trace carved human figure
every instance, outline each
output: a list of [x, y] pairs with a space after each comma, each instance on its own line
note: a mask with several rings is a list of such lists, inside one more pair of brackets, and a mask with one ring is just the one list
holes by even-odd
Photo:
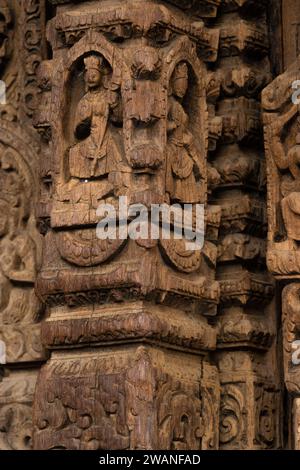
[[282, 194], [287, 194], [281, 202], [283, 217], [288, 236], [290, 238], [297, 241], [300, 241], [300, 170], [299, 166], [300, 162], [300, 133], [298, 133], [296, 137], [296, 143], [289, 151], [287, 156], [289, 163], [289, 169], [294, 179], [292, 182], [287, 182], [282, 184]]
[[73, 146], [70, 150], [69, 159], [70, 175], [74, 177], [86, 179], [100, 177], [108, 174], [116, 167], [116, 163], [121, 161], [121, 154], [110, 126], [111, 121], [121, 119], [116, 115], [120, 112], [119, 99], [118, 93], [114, 90], [106, 89], [103, 82], [104, 68], [103, 57], [93, 54], [84, 59], [85, 71], [85, 83], [87, 88], [87, 92], [80, 100], [76, 110], [74, 131], [76, 138], [80, 141]]
[[175, 201], [189, 203], [198, 203], [201, 199], [201, 180], [203, 177], [201, 169], [199, 152], [196, 146], [194, 138], [192, 134], [189, 130], [189, 117], [184, 108], [182, 102], [186, 95], [188, 88], [189, 73], [187, 64], [181, 61], [176, 67], [171, 78], [169, 93], [168, 116], [168, 122], [167, 126], [168, 134], [166, 178], [166, 190], [170, 197], [171, 201]]
[[22, 182], [14, 171], [5, 171], [4, 166], [7, 165], [7, 170], [14, 170], [8, 162], [6, 162], [0, 171], [0, 179], [1, 185], [4, 191], [4, 195], [0, 201], [1, 220], [0, 221], [0, 311], [3, 323], [13, 323], [25, 320], [27, 317], [33, 319], [38, 313], [38, 303], [34, 293], [33, 285], [35, 278], [36, 261], [35, 257], [36, 253], [35, 244], [28, 232], [26, 225], [27, 214], [29, 205]]
[[283, 144], [281, 138], [282, 129], [294, 116], [297, 112], [297, 107], [293, 106], [282, 118], [277, 120], [273, 130], [272, 141], [273, 153], [275, 162], [278, 168], [282, 172], [286, 172], [282, 175], [281, 184], [281, 191], [283, 198], [281, 202], [282, 213], [284, 222], [288, 237], [290, 240], [300, 241], [300, 154], [300, 144], [299, 117], [297, 122], [298, 129], [295, 140], [295, 144], [286, 152]]

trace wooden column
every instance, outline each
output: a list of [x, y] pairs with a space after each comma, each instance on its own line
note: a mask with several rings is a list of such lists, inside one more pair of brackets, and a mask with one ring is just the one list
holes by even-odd
[[[218, 208], [210, 210], [207, 203], [207, 173], [213, 171], [207, 161], [208, 130], [209, 126], [206, 98], [207, 65], [216, 60], [219, 34], [218, 29], [207, 29], [201, 19], [215, 17], [219, 1], [203, 1], [181, 7], [181, 2], [119, 1], [89, 2], [52, 1], [57, 5], [56, 15], [48, 24], [48, 37], [54, 57], [44, 63], [38, 72], [42, 94], [40, 112], [34, 121], [43, 138], [43, 151], [41, 155], [41, 191], [39, 217], [44, 230], [43, 262], [38, 276], [37, 291], [48, 310], [42, 329], [42, 340], [52, 355], [39, 374], [34, 406], [34, 449], [213, 449], [218, 448], [219, 378], [210, 352], [216, 349], [216, 331], [212, 320], [216, 314], [219, 297], [219, 284], [215, 280], [216, 244], [219, 217]], [[171, 239], [128, 239], [100, 240], [96, 237], [97, 207], [103, 203], [115, 205], [118, 223], [128, 225], [131, 221], [118, 212], [119, 196], [127, 197], [129, 204], [143, 204], [149, 209], [152, 204], [204, 204], [208, 213], [206, 241], [202, 250], [186, 249], [186, 240], [175, 240], [173, 229]]]

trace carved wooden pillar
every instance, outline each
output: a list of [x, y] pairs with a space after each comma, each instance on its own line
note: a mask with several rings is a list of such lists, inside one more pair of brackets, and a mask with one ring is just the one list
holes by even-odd
[[[34, 121], [43, 138], [43, 151], [41, 155], [41, 197], [38, 211], [44, 234], [43, 259], [37, 282], [38, 295], [47, 306], [47, 315], [42, 327], [42, 340], [52, 355], [39, 374], [34, 406], [34, 449], [214, 449], [218, 447], [219, 378], [210, 353], [216, 349], [216, 330], [212, 325], [219, 299], [219, 284], [215, 280], [219, 211], [207, 206], [207, 175], [217, 178], [219, 174], [207, 164], [208, 129], [209, 124], [206, 100], [207, 64], [216, 60], [219, 30], [206, 28], [201, 18], [215, 17], [220, 0], [189, 2], [183, 7], [181, 1], [157, 2], [146, 0], [77, 2], [52, 0], [57, 7], [55, 17], [48, 23], [47, 34], [54, 56], [40, 67], [39, 78], [42, 92], [41, 109]], [[119, 225], [131, 222], [118, 211], [119, 196], [128, 197], [128, 204], [193, 204], [202, 203], [207, 207], [207, 236], [202, 250], [186, 250], [186, 240], [172, 240], [130, 239], [99, 240], [96, 236], [98, 204], [109, 203], [115, 206]]]
[[289, 67], [286, 72], [275, 79], [263, 92], [263, 98], [265, 133], [265, 140], [267, 155], [268, 193], [268, 218], [269, 222], [268, 245], [268, 268], [282, 285], [289, 284], [282, 291], [283, 348], [285, 385], [293, 402], [292, 411], [293, 416], [292, 431], [292, 444], [294, 448], [299, 449], [300, 434], [299, 427], [300, 373], [297, 349], [299, 348], [300, 302], [299, 291], [300, 260], [299, 247], [300, 234], [299, 223], [299, 161], [300, 149], [299, 106], [292, 101], [292, 93], [296, 90], [292, 88], [293, 81], [299, 80], [300, 58]]
[[220, 449], [257, 449], [276, 448], [281, 446], [280, 416], [280, 368], [276, 362], [276, 309], [273, 298], [274, 292], [273, 282], [267, 271], [265, 260], [267, 227], [265, 185], [265, 167], [260, 96], [261, 91], [271, 79], [269, 58], [268, 21], [266, 13], [267, 1], [242, 0], [226, 1], [221, 2], [216, 26], [220, 28], [220, 44], [217, 63], [209, 78], [208, 87], [209, 100], [213, 109], [211, 113], [221, 120], [221, 128], [210, 155], [214, 166], [220, 174], [220, 181], [213, 190], [211, 200], [222, 208], [218, 255], [217, 274], [221, 289], [220, 311], [218, 317], [218, 350], [217, 356], [221, 385], [220, 432]]
[[32, 114], [37, 104], [39, 91], [36, 81], [35, 71], [42, 58], [43, 50], [42, 30], [44, 25], [44, 1], [30, 1], [0, 0], [0, 73], [5, 89], [6, 99], [1, 93], [0, 116], [0, 340], [2, 354], [1, 358], [5, 365], [0, 380], [0, 450], [24, 450], [32, 447], [32, 406], [35, 383], [40, 364], [45, 358], [45, 353], [41, 345], [39, 320], [41, 312], [41, 305], [34, 293], [37, 266], [40, 260], [41, 242], [34, 218], [34, 210], [39, 182], [37, 177], [38, 157], [40, 150], [39, 138], [32, 125]]

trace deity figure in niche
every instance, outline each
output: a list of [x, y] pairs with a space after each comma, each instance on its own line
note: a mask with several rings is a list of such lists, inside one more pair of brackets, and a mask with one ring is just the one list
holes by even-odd
[[187, 94], [189, 78], [189, 71], [186, 62], [180, 62], [176, 67], [171, 78], [169, 91], [168, 118], [167, 128], [168, 134], [166, 177], [166, 190], [169, 195], [172, 202], [193, 203], [197, 203], [201, 201], [201, 181], [203, 178], [200, 161], [201, 157], [193, 136], [189, 129], [189, 117], [184, 108], [183, 101]]
[[300, 241], [300, 121], [298, 117], [297, 122], [297, 132], [294, 144], [287, 152], [281, 140], [281, 135], [283, 127], [297, 112], [297, 107], [295, 106], [280, 119], [276, 123], [273, 130], [272, 143], [272, 152], [276, 164], [278, 168], [282, 173], [281, 186], [281, 193], [283, 198], [281, 202], [282, 214], [288, 238], [295, 241]]
[[101, 177], [107, 175], [116, 168], [117, 163], [121, 161], [121, 153], [116, 141], [118, 133], [114, 133], [111, 127], [111, 121], [120, 122], [120, 103], [119, 96], [117, 91], [108, 89], [104, 85], [104, 60], [100, 55], [92, 54], [84, 59], [86, 92], [79, 102], [76, 110], [74, 132], [75, 136], [79, 141], [70, 149], [69, 160], [70, 176], [82, 179], [91, 179]]

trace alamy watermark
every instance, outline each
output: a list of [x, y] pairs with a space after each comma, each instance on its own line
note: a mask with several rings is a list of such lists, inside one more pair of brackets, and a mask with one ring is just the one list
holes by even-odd
[[6, 85], [4, 81], [0, 80], [0, 105], [5, 105], [7, 104], [6, 97]]
[[4, 341], [0, 340], [0, 365], [2, 365], [6, 364], [6, 345]]
[[292, 84], [292, 89], [295, 90], [292, 94], [292, 100], [293, 104], [299, 105], [300, 103], [300, 80], [294, 80]]
[[145, 240], [149, 239], [154, 240], [163, 239], [186, 240], [186, 250], [194, 251], [202, 249], [204, 244], [205, 219], [204, 204], [175, 204], [171, 205], [165, 204], [152, 204], [149, 210], [144, 204], [128, 204], [128, 200], [126, 196], [120, 196], [118, 208], [111, 204], [100, 204], [96, 213], [101, 219], [97, 226], [96, 231], [97, 238], [103, 240], [109, 239], [114, 240], [116, 239], [125, 240], [129, 237], [134, 240]]
[[295, 365], [300, 365], [300, 340], [297, 340], [292, 342], [292, 350], [294, 351], [292, 354], [292, 364]]

